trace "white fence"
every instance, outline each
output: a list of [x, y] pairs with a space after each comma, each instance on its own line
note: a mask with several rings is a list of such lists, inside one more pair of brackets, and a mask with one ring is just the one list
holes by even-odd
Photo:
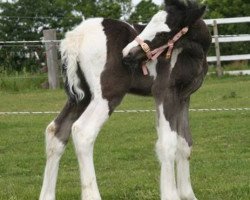
[[[224, 43], [241, 42], [250, 41], [250, 34], [234, 35], [219, 35], [214, 34], [213, 37], [213, 43], [215, 43], [218, 41], [217, 48], [219, 48], [219, 43]], [[236, 18], [225, 18], [211, 19], [205, 20], [206, 24], [214, 27], [214, 31], [216, 28], [218, 32], [218, 25], [226, 24], [230, 24], [237, 23], [235, 24], [242, 23], [250, 23], [250, 17], [240, 17]], [[215, 62], [226, 61], [245, 60], [250, 60], [250, 54], [244, 54], [242, 55], [222, 55], [224, 56], [219, 55], [208, 57], [208, 62]]]
[[[220, 49], [219, 47], [220, 43], [243, 42], [250, 41], [250, 34], [234, 35], [218, 35], [218, 25], [224, 24], [243, 23], [250, 23], [250, 17], [239, 17], [237, 18], [226, 18], [212, 19], [204, 20], [208, 26], [213, 26], [214, 33], [213, 34], [213, 41], [212, 41], [215, 45], [216, 56], [212, 56], [208, 57], [208, 62], [216, 62], [217, 69], [221, 69], [221, 61], [227, 61], [246, 60], [250, 60], [250, 54], [236, 55], [220, 55]], [[56, 51], [56, 44], [60, 43], [60, 40], [56, 40], [55, 33], [44, 34], [44, 40], [40, 41], [0, 41], [0, 49], [2, 45], [6, 45], [23, 44], [28, 46], [30, 44], [45, 44], [46, 48], [46, 54], [48, 59], [53, 57], [53, 63], [48, 62], [49, 74], [49, 82], [50, 88], [57, 88], [59, 84], [58, 77], [58, 65]], [[51, 29], [49, 32], [53, 32]]]

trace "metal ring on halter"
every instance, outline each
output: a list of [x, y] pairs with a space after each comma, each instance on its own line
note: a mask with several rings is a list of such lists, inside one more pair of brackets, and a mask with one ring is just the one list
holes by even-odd
[[152, 58], [152, 55], [150, 47], [147, 45], [149, 44], [147, 44], [144, 42], [140, 44], [141, 47], [146, 54], [149, 60]]
[[145, 53], [147, 53], [151, 51], [149, 45], [148, 47], [148, 43], [147, 45], [144, 41], [141, 45], [142, 48]]
[[135, 39], [139, 45], [140, 45], [142, 49], [146, 54], [149, 60], [150, 59], [152, 58], [152, 56], [151, 50], [148, 44], [146, 43], [141, 39], [137, 36]]
[[171, 57], [172, 52], [174, 47], [174, 41], [170, 41], [168, 44], [168, 50], [166, 54], [166, 59], [170, 59]]

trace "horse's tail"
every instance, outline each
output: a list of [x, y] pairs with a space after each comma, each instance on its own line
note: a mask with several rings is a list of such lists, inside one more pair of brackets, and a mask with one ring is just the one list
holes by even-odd
[[63, 66], [66, 77], [66, 87], [68, 91], [69, 95], [75, 97], [78, 101], [83, 99], [84, 97], [84, 92], [80, 86], [81, 85], [81, 81], [77, 73], [78, 72], [79, 52], [80, 46], [82, 42], [83, 38], [83, 35], [79, 35], [79, 32], [73, 30], [67, 33], [65, 39], [62, 40], [60, 46], [61, 55], [62, 61]]

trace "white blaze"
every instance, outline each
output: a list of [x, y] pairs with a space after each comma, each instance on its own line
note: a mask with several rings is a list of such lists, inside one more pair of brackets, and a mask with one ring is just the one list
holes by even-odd
[[[154, 15], [149, 23], [142, 32], [138, 35], [142, 40], [146, 40], [151, 41], [155, 38], [156, 34], [160, 32], [169, 32], [170, 30], [167, 24], [166, 25], [167, 13], [166, 11], [159, 11], [158, 13]], [[124, 57], [128, 55], [128, 54], [132, 48], [138, 46], [138, 43], [134, 40], [126, 46], [123, 50], [123, 55]]]

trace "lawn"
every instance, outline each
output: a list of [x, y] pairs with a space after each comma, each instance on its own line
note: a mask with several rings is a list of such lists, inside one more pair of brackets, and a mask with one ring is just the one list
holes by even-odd
[[[191, 178], [197, 198], [201, 200], [249, 200], [250, 188], [250, 111], [223, 111], [219, 112], [190, 112], [190, 120], [194, 141], [193, 153], [191, 160]], [[158, 187], [159, 177], [159, 165], [156, 158], [154, 148], [156, 137], [154, 113], [114, 113], [99, 135], [95, 147], [95, 163], [98, 182], [103, 200], [159, 200], [159, 191]], [[0, 115], [0, 200], [29, 200], [38, 199], [41, 185], [45, 161], [44, 146], [44, 130], [46, 126], [56, 115]], [[207, 77], [204, 86], [192, 97], [191, 108], [250, 108], [250, 77], [245, 75], [240, 77], [226, 77], [219, 79], [212, 77]], [[62, 90], [51, 91], [38, 89], [30, 89], [21, 91], [0, 91], [0, 112], [11, 111], [57, 111], [61, 109], [66, 98]], [[57, 200], [71, 200], [80, 199], [80, 183], [77, 162], [71, 140], [61, 161], [57, 190]], [[154, 109], [153, 99], [128, 95], [118, 109]]]

